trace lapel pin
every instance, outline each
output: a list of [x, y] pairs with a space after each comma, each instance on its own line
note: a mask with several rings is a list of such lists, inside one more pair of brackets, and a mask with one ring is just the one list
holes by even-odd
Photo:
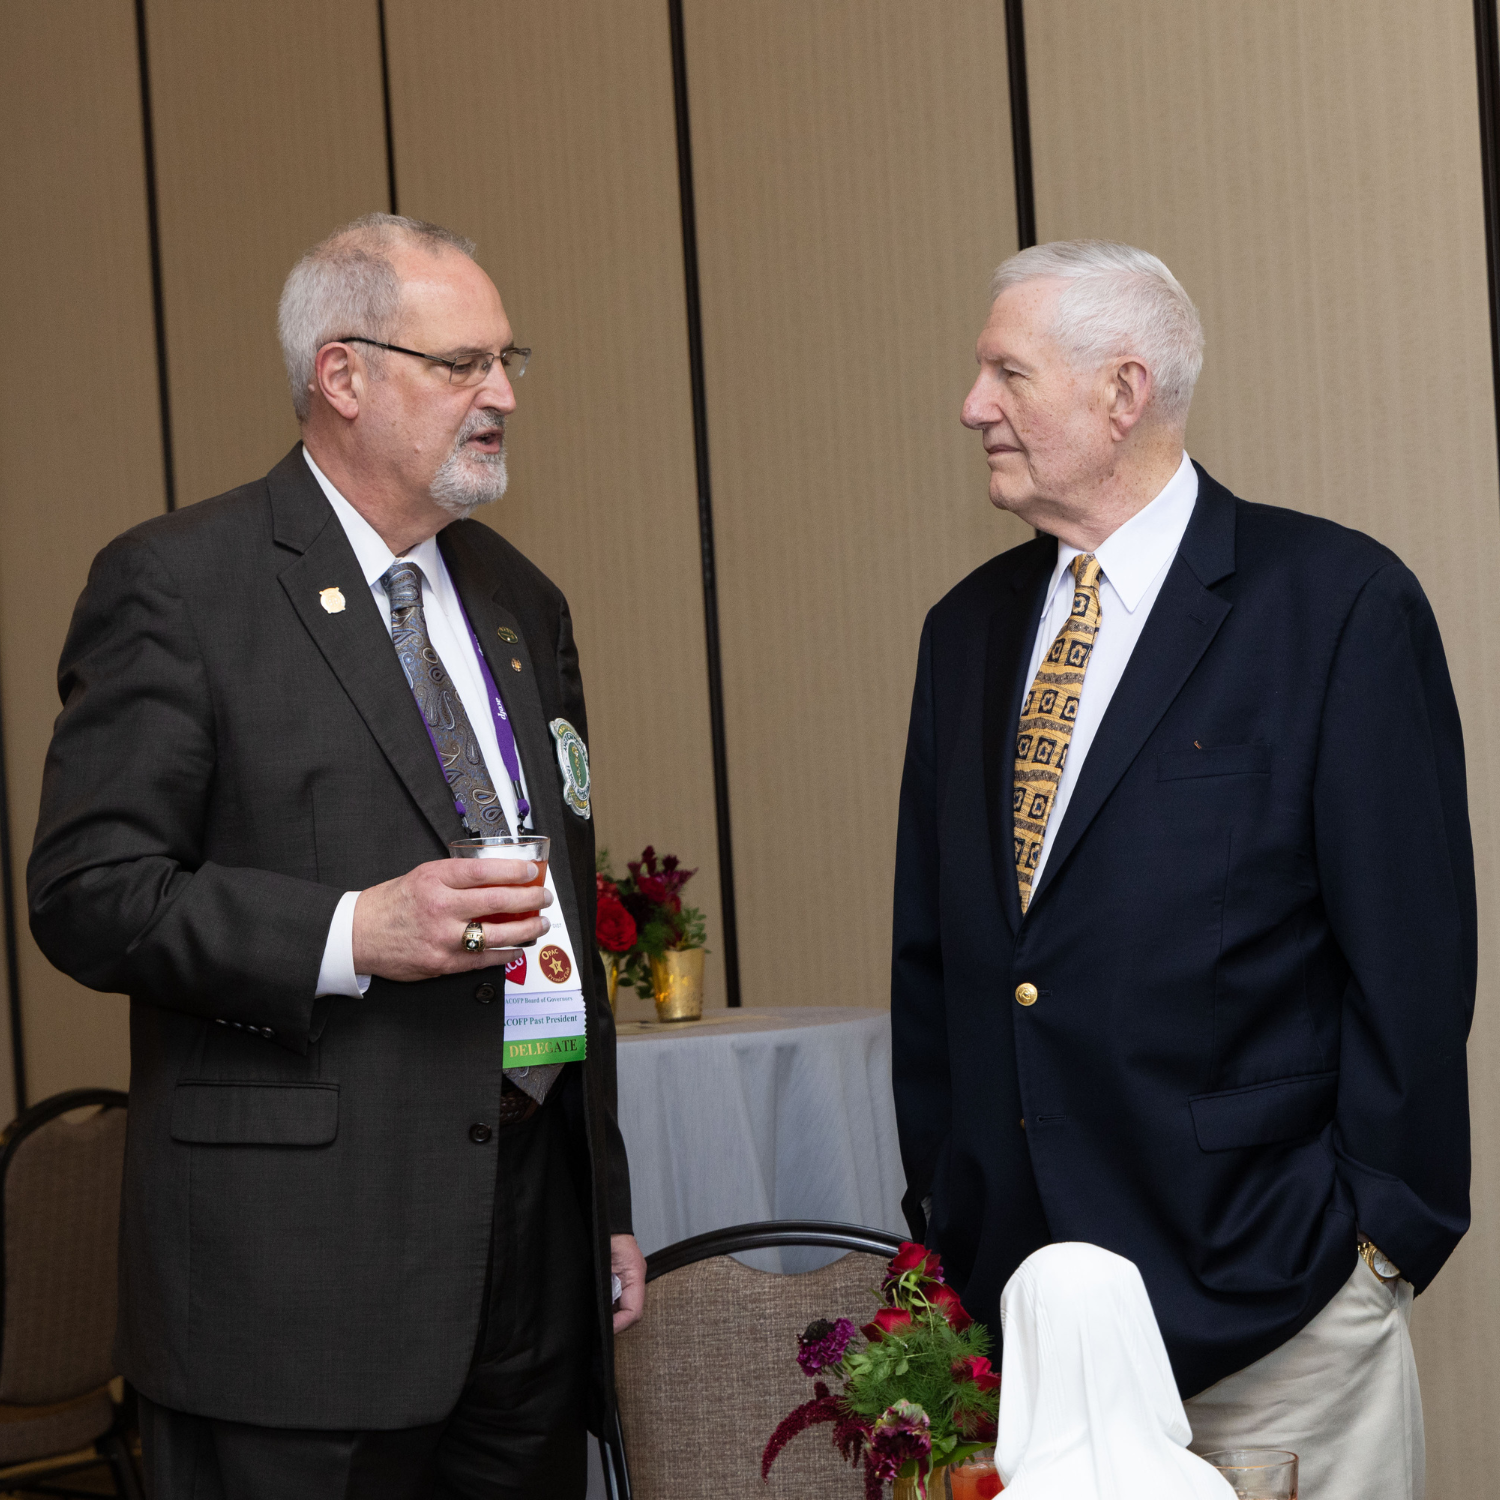
[[509, 627], [501, 626], [497, 628], [496, 633], [499, 639], [507, 643], [516, 643], [519, 639], [517, 633]]
[[519, 658], [512, 658], [510, 664], [512, 670], [518, 673], [522, 671], [522, 663]]
[[344, 611], [346, 607], [346, 600], [339, 587], [331, 587], [319, 590], [319, 600], [324, 610], [331, 615]]

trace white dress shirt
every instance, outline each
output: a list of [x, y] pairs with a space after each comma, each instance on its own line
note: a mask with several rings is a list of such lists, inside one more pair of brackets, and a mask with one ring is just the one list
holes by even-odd
[[[1032, 879], [1032, 891], [1038, 888], [1053, 843], [1092, 742], [1132, 654], [1194, 510], [1198, 493], [1198, 475], [1185, 452], [1180, 466], [1158, 495], [1093, 551], [1101, 566], [1100, 621], [1082, 686], [1072, 738], [1049, 820], [1040, 858]], [[1040, 624], [1027, 678], [1028, 685], [1034, 680], [1042, 660], [1070, 616], [1074, 593], [1071, 567], [1080, 550], [1059, 541], [1057, 561], [1043, 602]]]
[[[434, 536], [407, 551], [403, 557], [417, 566], [422, 573], [422, 603], [430, 640], [454, 684], [474, 730], [510, 828], [530, 827], [530, 819], [518, 824], [516, 795], [502, 761], [486, 689], [462, 607]], [[389, 598], [379, 580], [397, 559], [371, 525], [335, 488], [304, 447], [303, 455], [344, 530], [387, 629], [391, 633]], [[368, 988], [371, 976], [355, 974], [352, 947], [353, 908], [360, 892], [348, 892], [341, 898], [331, 923], [315, 994], [360, 997]]]

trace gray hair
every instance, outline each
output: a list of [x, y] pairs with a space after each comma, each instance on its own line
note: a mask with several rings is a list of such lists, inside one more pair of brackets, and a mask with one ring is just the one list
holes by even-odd
[[1095, 366], [1112, 358], [1135, 356], [1150, 369], [1155, 389], [1152, 401], [1164, 419], [1184, 423], [1203, 360], [1204, 334], [1196, 307], [1162, 260], [1136, 247], [1100, 240], [1058, 241], [1026, 249], [1005, 261], [994, 273], [990, 289], [992, 302], [1009, 288], [1037, 279], [1054, 278], [1067, 282], [1057, 302], [1052, 333], [1075, 365]]
[[[451, 249], [473, 259], [475, 242], [433, 223], [380, 212], [364, 215], [337, 230], [301, 256], [285, 282], [278, 309], [278, 330], [295, 412], [300, 421], [308, 418], [316, 355], [325, 343], [350, 335], [385, 340], [393, 333], [401, 299], [401, 283], [389, 254], [401, 242], [438, 253]], [[369, 350], [370, 367], [378, 371], [383, 352]]]

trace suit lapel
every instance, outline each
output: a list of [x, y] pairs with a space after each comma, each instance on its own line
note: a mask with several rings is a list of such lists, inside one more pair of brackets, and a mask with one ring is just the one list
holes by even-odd
[[[345, 534], [297, 448], [269, 477], [276, 542], [299, 553], [279, 574], [291, 604], [393, 768], [443, 844], [463, 833], [420, 713], [392, 646], [378, 607]], [[321, 592], [337, 587], [346, 607], [331, 614], [323, 607]]]
[[1189, 526], [1084, 762], [1029, 909], [1028, 915], [1055, 883], [1064, 864], [1201, 660], [1233, 606], [1207, 587], [1233, 572], [1234, 498], [1200, 469], [1200, 494]]
[[[566, 819], [573, 816], [565, 810], [560, 789], [560, 775], [540, 692], [535, 660], [518, 618], [502, 602], [508, 590], [503, 578], [497, 586], [493, 565], [488, 567], [469, 545], [465, 526], [451, 526], [439, 534], [439, 545], [457, 591], [504, 702], [515, 737], [535, 830], [551, 838], [550, 860], [555, 885], [580, 963], [591, 947], [583, 938], [568, 852]], [[550, 661], [551, 643], [537, 643]]]
[[1013, 931], [1020, 926], [1021, 913], [1013, 854], [1013, 808], [1012, 799], [1015, 733], [1046, 585], [1056, 561], [1056, 544], [1049, 537], [1032, 544], [1033, 554], [1021, 561], [990, 617], [985, 658], [983, 745], [986, 797], [996, 878], [1005, 915]]

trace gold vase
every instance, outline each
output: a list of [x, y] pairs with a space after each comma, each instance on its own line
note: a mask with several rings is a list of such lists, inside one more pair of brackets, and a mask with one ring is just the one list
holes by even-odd
[[656, 1013], [659, 1022], [698, 1020], [702, 1016], [705, 949], [701, 948], [668, 950], [660, 957], [650, 957], [650, 966]]
[[607, 981], [607, 997], [612, 1014], [616, 1007], [616, 999], [621, 961], [621, 955], [603, 949], [599, 949]]
[[[948, 1500], [950, 1493], [948, 1484], [946, 1467], [940, 1467], [931, 1471], [927, 1477], [927, 1500]], [[898, 1478], [893, 1481], [892, 1500], [920, 1500], [921, 1493], [917, 1477], [905, 1478]]]

